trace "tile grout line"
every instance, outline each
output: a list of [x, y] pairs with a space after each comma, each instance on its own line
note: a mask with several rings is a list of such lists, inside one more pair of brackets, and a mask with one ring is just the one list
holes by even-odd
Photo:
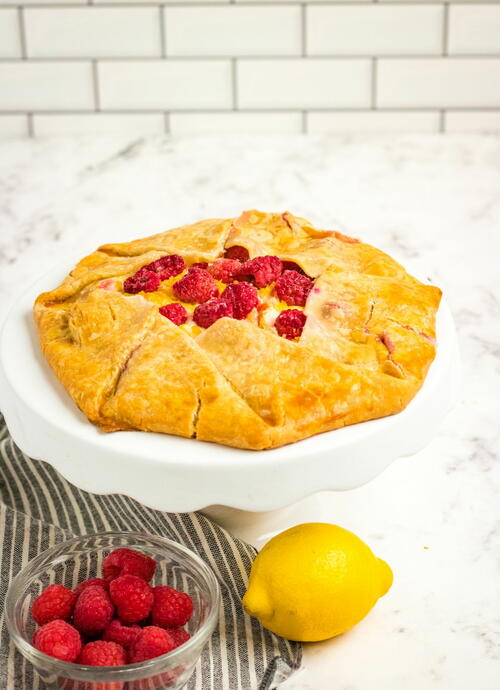
[[302, 134], [307, 134], [308, 127], [307, 116], [307, 111], [303, 110], [305, 111], [302, 111], [302, 123], [301, 121]]
[[[158, 7], [162, 5], [169, 7], [226, 7], [233, 3], [239, 6], [253, 7], [258, 6], [266, 7], [271, 6], [286, 6], [295, 7], [300, 4], [300, 0], [275, 0], [271, 3], [267, 0], [204, 0], [195, 0], [191, 2], [170, 2], [166, 0], [147, 0], [143, 2], [139, 0], [118, 2], [108, 1], [85, 0], [81, 2], [52, 2], [48, 0], [44, 2], [31, 2], [27, 0], [21, 5], [30, 8], [68, 8], [85, 7], [91, 5], [98, 7], [119, 7], [123, 8], [134, 7]], [[332, 0], [325, 2], [325, 0], [308, 0], [306, 5], [321, 6], [345, 6], [349, 7], [358, 6], [366, 7], [377, 3], [392, 6], [419, 6], [426, 5], [441, 6], [445, 4], [445, 0], [382, 0]], [[13, 1], [2, 3], [2, 8], [17, 8], [20, 4]], [[494, 5], [497, 0], [486, 0], [480, 4]], [[447, 3], [454, 0], [446, 0]]]
[[159, 26], [160, 34], [160, 44], [161, 56], [165, 59], [167, 49], [166, 42], [165, 19], [166, 15], [165, 14], [165, 6], [159, 6], [159, 16], [160, 28]]
[[94, 107], [95, 112], [100, 112], [101, 109], [100, 104], [99, 79], [97, 59], [92, 59], [92, 81], [93, 85]]
[[34, 123], [33, 114], [34, 113], [31, 112], [27, 113], [27, 121], [28, 137], [32, 138], [35, 136], [34, 129]]
[[20, 40], [21, 47], [21, 51], [22, 59], [25, 60], [27, 59], [27, 47], [25, 26], [24, 15], [24, 7], [18, 7], [18, 24]]
[[439, 113], [439, 133], [445, 133], [445, 110], [440, 110]]
[[167, 112], [164, 112], [164, 121], [165, 135], [167, 135], [167, 136], [171, 134], [170, 112], [165, 111]]
[[375, 57], [373, 57], [371, 67], [371, 110], [376, 110], [377, 106], [377, 95], [378, 73], [378, 59]]
[[232, 110], [237, 112], [238, 108], [238, 86], [237, 63], [236, 58], [231, 58], [231, 77], [232, 99]]
[[[229, 62], [233, 60], [239, 60], [243, 62], [260, 61], [302, 61], [305, 57], [297, 53], [297, 55], [242, 55], [238, 56], [218, 55], [167, 56], [170, 62], [183, 62], [188, 61], [200, 63], [205, 62]], [[324, 61], [357, 62], [362, 61], [367, 63], [374, 59], [380, 60], [395, 61], [401, 60], [422, 61], [441, 59], [443, 56], [439, 54], [411, 54], [406, 55], [380, 54], [376, 56], [356, 54], [348, 55], [329, 55], [307, 55], [307, 62]], [[87, 62], [94, 59], [107, 63], [140, 62], [157, 62], [162, 60], [162, 56], [129, 55], [118, 56], [89, 56], [29, 57], [30, 63], [68, 63]], [[456, 53], [445, 56], [448, 61], [466, 59], [472, 62], [481, 61], [487, 62], [500, 60], [500, 51], [499, 53], [475, 54]], [[0, 57], [0, 63], [17, 63], [22, 62], [24, 58], [14, 57]]]
[[305, 57], [307, 56], [307, 8], [304, 2], [301, 6], [301, 22], [302, 36], [301, 34], [302, 42], [302, 56]]
[[[245, 108], [237, 112], [248, 114], [275, 114], [286, 113], [301, 114], [328, 113], [332, 114], [341, 113], [369, 113], [373, 111], [368, 107], [318, 107], [314, 106], [304, 109], [299, 106], [292, 108], [284, 108], [274, 107], [266, 108], [262, 106], [258, 108]], [[409, 107], [383, 107], [376, 110], [381, 113], [445, 113], [472, 113], [483, 112], [500, 114], [500, 108], [483, 106], [475, 107], [469, 107], [465, 106], [440, 108], [439, 106], [431, 107], [415, 106]], [[39, 108], [35, 111], [18, 109], [12, 109], [0, 111], [0, 117], [9, 117], [14, 115], [23, 116], [30, 114], [37, 115], [92, 115], [95, 111], [83, 108], [57, 110], [50, 108]], [[104, 114], [118, 115], [164, 114], [162, 108], [139, 108], [129, 107], [127, 108], [109, 108], [98, 111]], [[233, 112], [230, 108], [203, 108], [190, 109], [182, 108], [173, 108], [168, 113], [185, 114], [227, 114]]]
[[443, 23], [442, 46], [442, 56], [448, 56], [449, 32], [449, 3], [445, 2], [443, 6]]

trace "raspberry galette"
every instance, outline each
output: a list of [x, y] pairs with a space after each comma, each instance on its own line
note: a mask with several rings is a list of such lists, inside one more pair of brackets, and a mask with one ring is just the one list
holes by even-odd
[[139, 430], [160, 432], [250, 449], [266, 449], [289, 443], [322, 432], [402, 411], [420, 388], [435, 354], [435, 318], [442, 292], [436, 287], [422, 284], [382, 251], [334, 231], [319, 230], [305, 220], [288, 213], [272, 215], [249, 210], [236, 219], [207, 220], [127, 243], [105, 245], [80, 261], [59, 287], [38, 296], [34, 309], [42, 349], [55, 374], [87, 418], [103, 430]]

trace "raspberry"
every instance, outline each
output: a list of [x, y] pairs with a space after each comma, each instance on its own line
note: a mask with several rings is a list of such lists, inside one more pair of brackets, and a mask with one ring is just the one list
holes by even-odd
[[303, 269], [296, 263], [291, 261], [282, 261], [283, 268], [283, 272], [287, 270], [292, 270], [297, 272], [301, 274], [302, 275], [307, 275]]
[[175, 644], [175, 648], [180, 646], [189, 640], [191, 636], [185, 629], [181, 628], [170, 628], [168, 631], [173, 640]]
[[233, 317], [240, 320], [245, 318], [259, 302], [257, 289], [248, 282], [241, 282], [239, 283], [233, 283], [227, 286], [222, 293], [221, 298], [232, 303], [233, 311]]
[[42, 626], [34, 635], [33, 642], [34, 646], [40, 651], [48, 655], [63, 661], [74, 662], [77, 658], [80, 652], [82, 644], [79, 632], [70, 624], [62, 620], [54, 620]]
[[258, 288], [263, 288], [275, 281], [280, 275], [282, 271], [282, 262], [277, 256], [261, 256], [247, 261], [241, 266], [240, 271], [237, 277], [243, 280], [249, 276], [251, 277]]
[[125, 574], [111, 581], [110, 586], [110, 592], [111, 598], [117, 608], [117, 615], [122, 623], [133, 623], [145, 619], [148, 615], [153, 604], [153, 592], [151, 588], [144, 579], [133, 575]]
[[186, 275], [173, 285], [173, 291], [181, 301], [192, 303], [202, 303], [213, 297], [218, 297], [219, 292], [216, 284], [212, 276], [207, 270], [199, 268], [193, 268]]
[[173, 323], [178, 326], [184, 324], [187, 320], [188, 314], [185, 308], [179, 303], [171, 303], [163, 306], [159, 308], [160, 314], [166, 317]]
[[308, 296], [313, 286], [313, 281], [306, 276], [299, 273], [293, 270], [287, 270], [277, 279], [275, 288], [278, 297], [289, 305], [304, 306]]
[[196, 307], [193, 313], [193, 319], [196, 324], [203, 328], [207, 328], [220, 318], [233, 316], [233, 307], [231, 302], [218, 298], [214, 298]]
[[133, 642], [129, 651], [129, 662], [134, 663], [147, 660], [169, 652], [176, 646], [168, 631], [156, 626], [147, 626], [142, 629]]
[[231, 283], [235, 278], [237, 274], [241, 269], [241, 262], [234, 259], [220, 259], [208, 266], [208, 270], [215, 279], [227, 284]]
[[99, 586], [103, 587], [107, 592], [109, 585], [108, 581], [102, 578], [92, 578], [81, 582], [74, 590], [75, 597], [79, 596], [83, 590], [90, 586]]
[[113, 617], [114, 608], [108, 593], [102, 586], [97, 585], [85, 587], [76, 601], [73, 617], [74, 624], [80, 632], [86, 635], [91, 636], [95, 635], [104, 629]]
[[103, 573], [105, 578], [115, 578], [122, 575], [134, 575], [141, 578], [147, 582], [151, 580], [154, 574], [156, 567], [156, 561], [152, 558], [135, 550], [127, 548], [118, 548], [110, 553], [103, 561]]
[[142, 268], [132, 276], [126, 279], [123, 286], [124, 292], [132, 294], [135, 294], [142, 291], [147, 292], [153, 292], [157, 290], [161, 282], [157, 273], [148, 270], [144, 268]]
[[173, 276], [180, 274], [185, 268], [185, 263], [183, 258], [175, 253], [170, 255], [166, 255], [144, 266], [142, 270], [147, 270], [157, 274], [161, 282]]
[[281, 312], [277, 318], [274, 325], [279, 335], [291, 340], [300, 337], [307, 318], [306, 316], [302, 311], [294, 309], [289, 309]]
[[151, 616], [153, 624], [167, 628], [182, 626], [190, 620], [193, 609], [192, 599], [189, 595], [168, 586], [158, 586], [153, 589], [154, 597], [154, 603], [152, 609]]
[[125, 650], [121, 645], [111, 641], [96, 640], [85, 644], [80, 653], [78, 659], [78, 663], [90, 666], [121, 666], [127, 663]]
[[128, 626], [121, 623], [119, 619], [113, 619], [107, 626], [104, 631], [102, 639], [106, 641], [112, 641], [121, 645], [125, 648], [128, 648], [137, 635], [141, 628], [139, 625], [133, 624]]
[[67, 620], [71, 617], [76, 597], [72, 591], [62, 585], [54, 584], [49, 586], [34, 600], [31, 611], [31, 615], [38, 625], [43, 625], [57, 619]]
[[239, 261], [243, 263], [249, 260], [249, 253], [247, 249], [241, 246], [236, 245], [231, 247], [230, 247], [225, 250], [224, 257], [228, 259], [234, 259]]
[[197, 268], [206, 269], [207, 269], [208, 265], [208, 263], [206, 262], [195, 262], [189, 267], [188, 271], [190, 271]]

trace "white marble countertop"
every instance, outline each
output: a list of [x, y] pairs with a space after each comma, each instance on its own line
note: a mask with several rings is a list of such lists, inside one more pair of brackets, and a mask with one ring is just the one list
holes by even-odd
[[132, 238], [205, 217], [238, 215], [242, 209], [290, 210], [317, 223], [358, 236], [422, 268], [445, 290], [459, 329], [464, 375], [462, 398], [432, 443], [416, 456], [399, 460], [370, 484], [350, 492], [321, 495], [321, 519], [329, 519], [361, 535], [393, 568], [396, 577], [392, 590], [353, 631], [333, 641], [306, 646], [304, 668], [283, 686], [292, 690], [492, 690], [500, 685], [500, 143], [499, 137], [447, 136], [380, 138], [260, 138], [127, 141], [121, 138], [5, 142], [0, 145], [0, 317], [4, 315], [8, 304], [29, 283], [54, 264], [83, 254], [103, 242]]

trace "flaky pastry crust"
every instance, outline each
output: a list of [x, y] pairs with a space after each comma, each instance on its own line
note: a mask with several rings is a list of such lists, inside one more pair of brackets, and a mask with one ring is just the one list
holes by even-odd
[[[89, 420], [105, 431], [138, 430], [161, 432], [248, 449], [265, 449], [284, 445], [322, 432], [402, 411], [420, 388], [435, 354], [435, 318], [441, 295], [439, 288], [420, 283], [383, 251], [333, 231], [318, 230], [305, 220], [288, 213], [271, 215], [249, 210], [236, 219], [211, 219], [126, 243], [105, 245], [80, 261], [58, 288], [39, 295], [33, 308], [43, 354], [64, 387]], [[214, 261], [232, 246], [246, 247], [251, 258], [270, 254], [298, 265], [315, 282], [303, 309], [307, 319], [300, 339], [290, 342], [251, 313], [246, 319], [221, 318], [208, 328], [190, 332], [161, 315], [156, 304], [143, 294], [125, 294], [122, 281], [145, 265], [167, 254], [180, 254], [187, 263]]]

